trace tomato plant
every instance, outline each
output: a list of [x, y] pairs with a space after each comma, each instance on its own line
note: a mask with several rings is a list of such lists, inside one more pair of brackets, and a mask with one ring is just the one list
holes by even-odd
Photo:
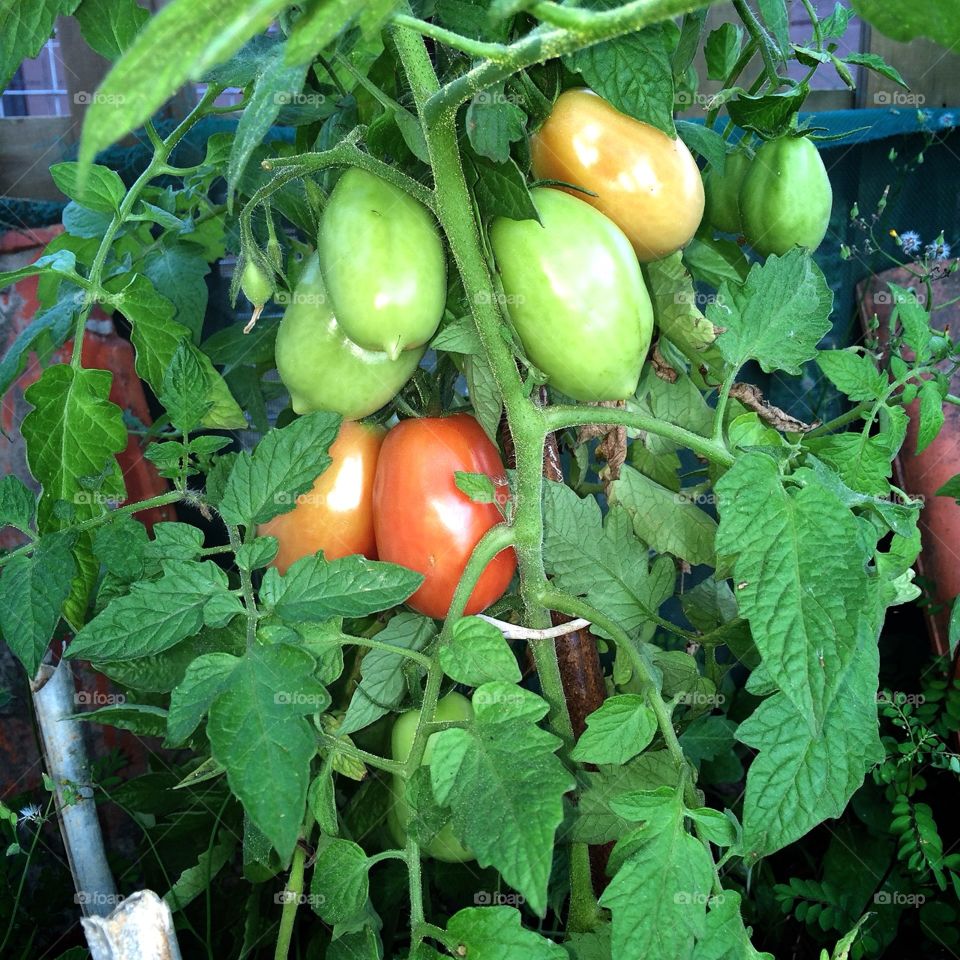
[[384, 437], [383, 428], [344, 420], [329, 451], [331, 462], [319, 475], [308, 492], [299, 496], [293, 509], [257, 527], [257, 536], [274, 536], [278, 541], [278, 552], [272, 563], [283, 574], [294, 561], [322, 550], [327, 561], [357, 553], [371, 559], [377, 558], [373, 516], [373, 488], [378, 456]]
[[[0, 49], [0, 76], [9, 77], [63, 15], [112, 67], [87, 107], [77, 159], [52, 165], [51, 178], [67, 199], [63, 228], [36, 261], [0, 275], [0, 286], [35, 281], [39, 312], [0, 362], [0, 385], [16, 410], [33, 486], [9, 475], [0, 484], [0, 520], [20, 544], [0, 556], [0, 632], [25, 671], [46, 756], [48, 801], [0, 811], [12, 908], [0, 952], [36, 957], [55, 948], [27, 896], [46, 820], [60, 820], [78, 914], [108, 913], [127, 894], [148, 889], [182, 956], [572, 960], [875, 956], [919, 930], [949, 930], [960, 862], [944, 848], [918, 781], [927, 761], [954, 774], [949, 710], [883, 709], [904, 742], [878, 735], [879, 643], [887, 608], [915, 600], [921, 502], [894, 486], [894, 457], [930, 449], [942, 424], [960, 349], [943, 325], [949, 244], [942, 234], [909, 267], [917, 289], [890, 285], [886, 327], [847, 349], [821, 345], [834, 323], [832, 290], [812, 254], [830, 243], [831, 192], [816, 119], [800, 112], [816, 69], [900, 75], [875, 55], [845, 54], [846, 7], [799, 25], [786, 3], [735, 1], [715, 30], [698, 0], [426, 4], [171, 0], [154, 15], [125, 0], [14, 9]], [[113, 315], [162, 414], [132, 417], [110, 371], [85, 366], [95, 309]], [[756, 369], [790, 380], [819, 371], [846, 409], [810, 424], [768, 402], [752, 379]], [[94, 729], [111, 724], [150, 743], [149, 772], [79, 762], [74, 712]], [[915, 925], [877, 898], [900, 885], [937, 900]], [[231, 272], [236, 322], [218, 328], [205, 282]], [[136, 830], [136, 841], [106, 853], [97, 814], [108, 809]], [[885, 253], [908, 250], [881, 206], [862, 226]], [[128, 136], [148, 152], [126, 180], [101, 157]], [[143, 497], [116, 459], [132, 447], [157, 474]], [[825, 820], [856, 863], [820, 857]], [[195, 105], [173, 124], [153, 115], [190, 97], [200, 81]], [[677, 104], [705, 104], [704, 123], [676, 118]], [[160, 507], [181, 512], [146, 529], [136, 518]], [[826, 882], [793, 876], [823, 861]]]
[[[384, 441], [375, 476], [373, 503], [377, 548], [381, 559], [399, 564], [423, 574], [424, 582], [406, 602], [417, 611], [440, 620], [446, 616], [465, 569], [480, 539], [502, 519], [496, 500], [507, 497], [506, 475], [500, 456], [475, 419], [464, 413], [447, 417], [405, 420], [392, 429]], [[517, 566], [512, 548], [495, 555], [480, 575], [463, 609], [470, 614], [482, 611], [503, 595]], [[456, 473], [481, 474], [489, 479], [495, 502], [477, 503], [456, 486]]]

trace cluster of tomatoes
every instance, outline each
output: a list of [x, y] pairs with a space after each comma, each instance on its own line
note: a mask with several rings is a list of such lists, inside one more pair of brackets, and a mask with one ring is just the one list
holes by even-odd
[[[444, 618], [469, 555], [484, 532], [501, 519], [496, 504], [473, 502], [455, 486], [455, 471], [485, 473], [504, 486], [504, 467], [494, 446], [470, 415], [405, 420], [389, 431], [354, 423], [384, 406], [413, 374], [442, 319], [447, 295], [446, 252], [433, 213], [403, 190], [366, 171], [349, 168], [339, 180], [322, 215], [317, 252], [305, 264], [276, 336], [276, 364], [297, 413], [331, 409], [345, 418], [332, 452], [334, 462], [293, 510], [262, 528], [281, 542], [277, 565], [282, 569], [299, 557], [322, 549], [328, 559], [354, 553], [398, 563], [424, 574], [424, 584], [409, 601], [413, 608], [431, 617]], [[544, 373], [553, 391], [582, 402], [624, 400], [635, 393], [655, 323], [641, 265], [682, 249], [700, 228], [706, 199], [698, 164], [682, 141], [621, 113], [589, 90], [570, 90], [562, 94], [530, 143], [533, 176], [543, 184], [530, 191], [540, 220], [495, 219], [488, 236], [509, 315], [527, 356]], [[830, 182], [814, 144], [794, 135], [763, 144], [753, 157], [742, 148], [731, 154], [721, 173], [707, 173], [709, 227], [741, 234], [762, 254], [783, 253], [795, 244], [815, 248], [824, 237], [831, 206]], [[503, 595], [516, 567], [513, 551], [504, 551], [485, 571], [466, 609], [477, 612]]]

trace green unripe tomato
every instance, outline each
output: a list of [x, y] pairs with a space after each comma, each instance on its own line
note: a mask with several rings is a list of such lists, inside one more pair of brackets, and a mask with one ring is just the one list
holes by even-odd
[[262, 307], [273, 294], [273, 286], [269, 278], [261, 268], [251, 260], [246, 263], [243, 269], [240, 286], [245, 297], [256, 307]]
[[446, 260], [442, 241], [433, 213], [401, 189], [364, 170], [350, 168], [341, 176], [322, 215], [318, 247], [323, 274], [340, 326], [349, 338], [365, 349], [384, 352], [394, 359], [404, 350], [420, 347], [430, 340], [442, 319], [446, 297]]
[[289, 391], [294, 412], [301, 414], [322, 410], [335, 411], [348, 420], [359, 419], [373, 413], [390, 400], [411, 377], [424, 353], [425, 347], [407, 351], [394, 361], [384, 353], [364, 350], [344, 335], [333, 313], [320, 271], [318, 259], [315, 254], [306, 263], [277, 332], [275, 358], [280, 378]]
[[542, 223], [497, 218], [491, 228], [490, 237], [512, 322], [531, 361], [545, 373], [551, 386], [579, 401], [623, 400], [634, 394], [651, 339], [654, 314], [632, 243], [612, 221], [589, 204], [561, 190], [542, 187], [531, 192]]
[[705, 177], [706, 211], [705, 218], [710, 225], [721, 232], [736, 234], [741, 231], [741, 221], [738, 198], [743, 179], [750, 165], [751, 159], [745, 151], [739, 150], [727, 156], [723, 173], [719, 174], [712, 166]]
[[783, 255], [795, 245], [815, 250], [823, 240], [828, 226], [832, 207], [832, 188], [824, 165], [816, 146], [806, 137], [787, 137], [765, 143], [757, 152], [743, 180], [739, 195], [739, 202], [742, 230], [750, 245], [761, 255]]
[[[453, 833], [449, 822], [438, 833], [423, 849], [424, 853], [436, 859], [448, 862], [465, 862], [475, 859], [474, 855], [462, 845]], [[410, 810], [405, 797], [405, 782], [397, 775], [391, 778], [392, 805], [388, 813], [388, 823], [395, 842], [401, 846], [406, 845], [407, 827], [410, 817]], [[404, 712], [395, 722], [391, 737], [392, 758], [402, 762], [408, 758], [415, 736], [420, 714], [419, 709]], [[459, 693], [453, 692], [438, 700], [434, 718], [437, 721], [454, 721], [469, 720], [473, 718], [473, 709], [470, 701]], [[428, 764], [433, 751], [433, 742], [437, 734], [432, 734], [427, 740], [422, 762], [423, 766]]]

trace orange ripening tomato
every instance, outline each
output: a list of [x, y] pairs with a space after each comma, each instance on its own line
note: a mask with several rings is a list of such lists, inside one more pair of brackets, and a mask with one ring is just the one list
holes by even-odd
[[532, 169], [536, 179], [559, 180], [595, 193], [573, 192], [615, 222], [630, 240], [641, 262], [660, 259], [683, 247], [692, 238], [700, 224], [704, 209], [704, 191], [697, 163], [681, 139], [674, 140], [656, 128], [621, 113], [601, 97], [586, 89], [567, 90], [558, 98], [547, 120], [531, 140]]
[[273, 563], [282, 574], [297, 560], [323, 549], [325, 559], [330, 560], [359, 553], [370, 559], [377, 559], [372, 510], [373, 485], [378, 457], [385, 433], [382, 427], [344, 420], [329, 452], [333, 462], [317, 478], [311, 491], [298, 497], [295, 508], [258, 526], [258, 535], [277, 537], [280, 549]]
[[[414, 609], [437, 620], [446, 617], [456, 588], [476, 544], [487, 531], [503, 519], [495, 503], [474, 503], [455, 485], [455, 472], [485, 473], [494, 481], [499, 495], [506, 496], [508, 491], [504, 466], [498, 452], [477, 421], [468, 414], [456, 414], [444, 418], [406, 419], [389, 431], [380, 453], [374, 487], [374, 520], [379, 560], [397, 563], [425, 575], [424, 583], [406, 602]], [[516, 558], [512, 547], [500, 552], [483, 571], [466, 607], [466, 614], [478, 613], [503, 596], [516, 568]]]

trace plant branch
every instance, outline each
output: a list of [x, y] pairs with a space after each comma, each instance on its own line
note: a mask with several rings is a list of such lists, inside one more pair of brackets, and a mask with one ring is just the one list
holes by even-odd
[[624, 409], [587, 406], [556, 406], [547, 408], [544, 412], [548, 431], [591, 424], [609, 425], [616, 424], [656, 435], [668, 439], [721, 466], [728, 467], [735, 461], [723, 443], [699, 435], [669, 422]]
[[774, 58], [776, 47], [772, 39], [745, 0], [733, 0], [733, 6], [759, 50], [764, 64], [765, 73], [772, 87], [776, 89], [782, 84], [779, 76]]
[[[274, 956], [275, 960], [287, 960], [297, 910], [303, 894], [306, 851], [301, 844], [297, 844], [293, 856], [288, 880], [284, 890], [283, 908]], [[303, 826], [303, 837], [308, 843], [313, 827], [313, 817], [308, 810]]]

